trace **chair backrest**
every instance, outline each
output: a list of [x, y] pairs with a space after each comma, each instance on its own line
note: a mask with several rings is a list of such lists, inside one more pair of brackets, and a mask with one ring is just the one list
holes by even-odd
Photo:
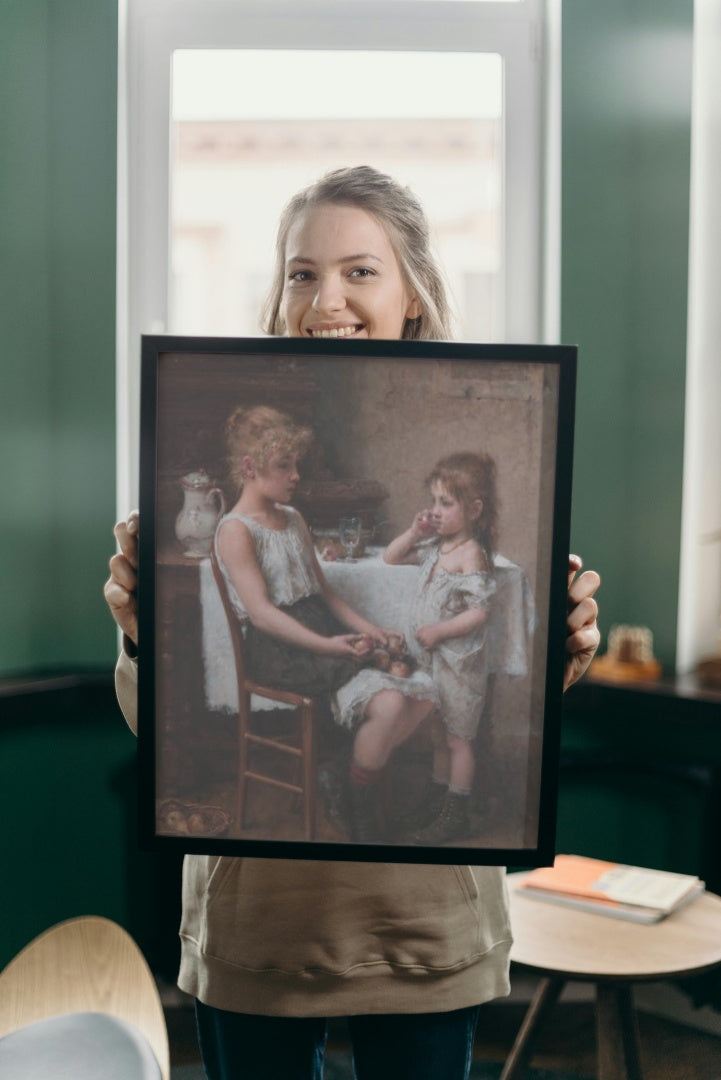
[[211, 551], [211, 565], [215, 582], [224, 610], [230, 634], [235, 662], [238, 690], [239, 709], [247, 706], [249, 696], [246, 686], [246, 680], [243, 633], [241, 624], [232, 606], [224, 577], [218, 563], [216, 552], [213, 547]]
[[29, 943], [0, 974], [0, 1037], [40, 1020], [75, 1013], [102, 1013], [130, 1024], [144, 1035], [153, 1050], [164, 1080], [168, 1080], [170, 1073], [168, 1039], [164, 1013], [154, 978], [141, 951], [127, 932], [111, 920], [96, 916], [83, 916], [62, 922], [50, 928]]

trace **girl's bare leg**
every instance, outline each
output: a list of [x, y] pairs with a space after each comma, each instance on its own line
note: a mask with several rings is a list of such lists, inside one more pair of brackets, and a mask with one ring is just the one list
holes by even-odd
[[433, 709], [433, 702], [408, 698], [399, 691], [389, 689], [379, 691], [369, 702], [364, 719], [355, 737], [353, 753], [354, 763], [361, 768], [376, 771], [384, 767], [394, 749], [406, 740]]
[[430, 735], [433, 752], [432, 777], [433, 781], [439, 784], [448, 784], [450, 773], [450, 753], [445, 728], [440, 717], [436, 716], [430, 726]]
[[449, 786], [450, 790], [460, 793], [468, 793], [471, 789], [475, 772], [475, 759], [471, 742], [447, 732], [446, 738], [450, 759]]
[[395, 690], [383, 690], [376, 693], [367, 706], [365, 717], [355, 737], [349, 780], [349, 794], [351, 818], [351, 840], [363, 843], [372, 843], [387, 835], [387, 823], [381, 822], [377, 795], [380, 776], [394, 749], [407, 739], [434, 707], [432, 702], [412, 699]]

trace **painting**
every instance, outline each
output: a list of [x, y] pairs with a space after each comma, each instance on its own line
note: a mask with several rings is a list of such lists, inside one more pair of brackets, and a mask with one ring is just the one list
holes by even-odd
[[575, 347], [421, 342], [147, 336], [142, 345], [139, 594], [139, 733], [141, 842], [147, 849], [285, 858], [532, 866], [553, 860], [564, 656], [576, 357]]

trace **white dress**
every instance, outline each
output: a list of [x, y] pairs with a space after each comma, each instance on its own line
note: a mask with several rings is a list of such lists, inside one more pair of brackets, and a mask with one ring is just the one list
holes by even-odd
[[362, 720], [367, 703], [381, 689], [398, 689], [407, 697], [439, 703], [438, 694], [429, 675], [419, 669], [407, 678], [398, 677], [369, 667], [359, 668], [356, 661], [318, 655], [262, 633], [252, 626], [218, 550], [217, 539], [219, 531], [227, 520], [238, 520], [246, 525], [252, 536], [259, 565], [267, 586], [270, 600], [305, 625], [326, 636], [349, 632], [347, 628], [340, 625], [324, 600], [312, 550], [307, 542], [300, 514], [292, 507], [282, 506], [287, 521], [283, 529], [274, 529], [261, 525], [251, 517], [238, 513], [226, 514], [219, 523], [215, 540], [216, 556], [234, 610], [246, 630], [246, 659], [250, 675], [268, 685], [313, 695], [329, 693], [335, 721], [351, 730]]
[[489, 671], [485, 649], [488, 630], [488, 620], [468, 633], [442, 642], [430, 653], [417, 642], [416, 633], [421, 626], [444, 621], [472, 607], [490, 608], [497, 586], [495, 572], [452, 573], [437, 565], [439, 556], [439, 544], [433, 543], [421, 551], [420, 574], [417, 591], [409, 616], [409, 645], [420, 666], [429, 673], [439, 694], [442, 720], [448, 731], [462, 739], [471, 740], [476, 734], [484, 702]]

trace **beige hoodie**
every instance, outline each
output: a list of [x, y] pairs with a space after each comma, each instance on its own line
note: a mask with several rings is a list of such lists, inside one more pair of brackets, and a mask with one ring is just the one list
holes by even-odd
[[[504, 869], [497, 867], [441, 866], [290, 860], [188, 855], [184, 859], [179, 987], [207, 1004], [231, 1011], [280, 1016], [337, 1016], [374, 1013], [412, 1013], [446, 1011], [481, 1003], [509, 993], [508, 969], [511, 940]], [[117, 697], [130, 728], [137, 730], [137, 665], [122, 653], [116, 672]]]

